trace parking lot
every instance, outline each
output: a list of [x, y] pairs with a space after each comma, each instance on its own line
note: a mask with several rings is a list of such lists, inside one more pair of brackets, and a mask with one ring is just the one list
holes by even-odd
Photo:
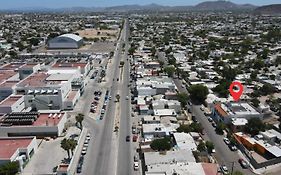
[[29, 161], [23, 172], [23, 175], [36, 174], [52, 174], [55, 167], [61, 163], [68, 157], [67, 152], [60, 147], [61, 140], [65, 138], [69, 138], [71, 134], [72, 135], [75, 134], [79, 135], [81, 130], [75, 127], [70, 127], [67, 132], [66, 136], [64, 137], [60, 137], [55, 139], [45, 140], [38, 140], [38, 142], [42, 142], [38, 148], [37, 152], [33, 156], [30, 162]]

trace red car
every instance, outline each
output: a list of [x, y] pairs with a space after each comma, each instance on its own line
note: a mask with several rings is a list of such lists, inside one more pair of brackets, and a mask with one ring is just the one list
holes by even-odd
[[133, 137], [133, 142], [136, 142], [138, 138], [137, 134], [136, 136], [135, 134]]

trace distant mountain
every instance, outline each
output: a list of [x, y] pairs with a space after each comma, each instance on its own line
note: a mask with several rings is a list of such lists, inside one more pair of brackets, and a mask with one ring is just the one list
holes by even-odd
[[105, 11], [115, 11], [119, 12], [136, 11], [148, 11], [146, 10], [153, 11], [151, 10], [164, 11], [168, 10], [172, 7], [166, 6], [164, 6], [152, 3], [153, 4], [143, 5], [130, 5], [114, 6], [105, 8]]
[[225, 10], [232, 10], [249, 9], [255, 9], [256, 7], [256, 6], [249, 4], [241, 4], [243, 5], [236, 4], [232, 2], [223, 0], [220, 0], [216, 1], [208, 1], [200, 3], [194, 7], [194, 10], [207, 11]]
[[281, 14], [281, 4], [271, 4], [273, 5], [268, 5], [259, 7], [254, 10], [254, 13], [259, 14]]
[[51, 8], [34, 7], [17, 9], [1, 10], [2, 11], [21, 11], [36, 12], [34, 11], [43, 12], [126, 12], [147, 11], [215, 11], [220, 10], [218, 11], [225, 10], [252, 10], [256, 8], [256, 6], [249, 4], [241, 4], [243, 5], [236, 4], [232, 2], [224, 0], [220, 0], [216, 1], [207, 1], [194, 6], [165, 6], [152, 3], [153, 4], [143, 5], [136, 5], [138, 4], [132, 5], [113, 6], [111, 7], [80, 7], [49, 9]]

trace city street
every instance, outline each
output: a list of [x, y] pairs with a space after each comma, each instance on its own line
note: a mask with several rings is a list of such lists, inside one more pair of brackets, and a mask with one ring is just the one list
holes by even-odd
[[[125, 63], [123, 69], [123, 75], [122, 80], [120, 86], [120, 92], [121, 100], [120, 98], [121, 107], [120, 105], [121, 110], [120, 115], [120, 121], [119, 138], [118, 155], [117, 164], [118, 162], [117, 171], [117, 175], [132, 175], [133, 166], [132, 162], [133, 158], [132, 160], [133, 155], [131, 150], [132, 146], [131, 142], [132, 142], [131, 129], [130, 110], [131, 112], [130, 98], [130, 92], [128, 84], [129, 84], [130, 80], [130, 62], [127, 60], [128, 56], [128, 47], [129, 49], [128, 37], [126, 37], [125, 40], [125, 53], [123, 59]], [[128, 24], [127, 20], [125, 24], [126, 30], [126, 36], [128, 36]], [[131, 140], [130, 142], [126, 142], [126, 136], [129, 135]], [[126, 97], [129, 97], [127, 100]]]
[[[86, 117], [84, 121], [84, 126], [88, 128], [92, 136], [89, 144], [89, 148], [85, 157], [85, 162], [82, 169], [82, 174], [99, 174], [110, 175], [117, 171], [116, 170], [114, 165], [116, 160], [112, 155], [116, 149], [114, 144], [112, 143], [113, 139], [113, 127], [115, 112], [116, 104], [113, 100], [109, 100], [104, 118], [96, 121], [91, 118]], [[120, 38], [121, 39], [117, 42], [117, 46], [112, 59], [112, 64], [110, 68], [108, 66], [107, 79], [106, 84], [102, 87], [99, 86], [101, 85], [93, 82], [86, 88], [85, 93], [85, 97], [89, 100], [85, 100], [84, 106], [82, 111], [85, 116], [89, 113], [91, 101], [93, 100], [93, 93], [96, 89], [100, 88], [109, 89], [109, 92], [113, 99], [117, 95], [118, 83], [115, 83], [120, 73], [119, 68], [120, 58], [121, 58], [120, 54], [122, 44], [122, 40], [124, 40], [124, 36], [123, 31]], [[114, 78], [115, 82], [112, 82]]]

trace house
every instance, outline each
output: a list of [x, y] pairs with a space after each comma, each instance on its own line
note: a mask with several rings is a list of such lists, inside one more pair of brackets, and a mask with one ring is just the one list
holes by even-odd
[[219, 121], [223, 122], [227, 124], [231, 123], [232, 119], [235, 118], [244, 118], [248, 120], [248, 119], [253, 118], [258, 118], [262, 119], [263, 118], [263, 114], [257, 111], [256, 109], [246, 102], [231, 102], [227, 103], [216, 103], [213, 109], [212, 116], [213, 117], [215, 121], [219, 122]]
[[36, 137], [32, 136], [30, 137], [0, 137], [0, 143], [1, 147], [0, 152], [0, 165], [2, 165], [6, 163], [15, 161], [19, 161], [21, 171], [23, 169], [23, 165], [30, 160], [32, 156], [37, 150], [38, 145], [37, 144]]

